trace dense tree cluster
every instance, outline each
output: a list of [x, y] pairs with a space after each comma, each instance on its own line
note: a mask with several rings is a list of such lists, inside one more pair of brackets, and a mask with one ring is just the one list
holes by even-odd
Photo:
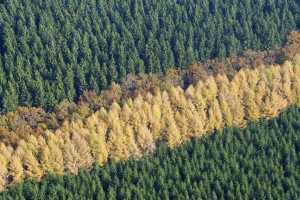
[[[268, 118], [277, 116], [282, 110], [292, 105], [300, 105], [300, 61], [297, 57], [291, 61], [286, 61], [282, 66], [276, 65], [267, 67], [263, 66], [253, 69], [241, 69], [230, 81], [224, 73], [216, 76], [210, 76], [194, 85], [191, 85], [185, 90], [177, 86], [171, 86], [166, 90], [156, 89], [153, 94], [149, 93], [145, 95], [127, 99], [122, 105], [114, 101], [109, 109], [102, 107], [87, 117], [84, 109], [80, 110], [80, 114], [76, 119], [64, 121], [55, 131], [38, 126], [37, 131], [28, 129], [26, 124], [15, 129], [11, 127], [1, 129], [0, 156], [0, 166], [1, 170], [0, 185], [3, 189], [8, 185], [13, 185], [27, 178], [34, 178], [39, 179], [48, 173], [62, 174], [66, 172], [77, 174], [81, 168], [90, 168], [93, 164], [102, 165], [110, 160], [117, 162], [140, 157], [155, 150], [157, 142], [165, 142], [171, 149], [195, 137], [199, 137], [206, 133], [221, 129], [226, 126], [243, 127], [250, 120], [254, 121], [264, 117]], [[23, 120], [27, 116], [29, 121], [31, 117], [23, 114]], [[37, 109], [36, 115], [40, 114]]]
[[164, 145], [160, 146], [154, 155], [148, 155], [140, 160], [131, 160], [124, 163], [110, 163], [104, 167], [96, 167], [90, 171], [82, 171], [76, 176], [72, 175], [58, 176], [50, 175], [41, 182], [27, 181], [0, 194], [0, 200], [39, 199], [107, 199], [111, 200], [140, 199], [208, 199], [216, 200], [251, 199], [264, 199], [268, 200], [279, 199], [300, 199], [299, 181], [300, 173], [299, 167], [300, 159], [300, 109], [291, 108], [275, 119], [269, 120], [262, 120], [256, 123], [251, 123], [246, 129], [242, 130], [235, 128], [227, 128], [223, 131], [194, 140], [175, 150], [168, 148]]
[[113, 82], [118, 82], [128, 74], [151, 73], [165, 72], [168, 68], [177, 67], [181, 68], [196, 61], [217, 57], [222, 58], [226, 56], [239, 53], [246, 49], [265, 49], [282, 45], [287, 33], [300, 27], [300, 6], [298, 0], [267, 0], [245, 1], [233, 0], [229, 1], [205, 0], [178, 1], [170, 0], [141, 1], [137, 0], [82, 0], [1, 0], [0, 5], [0, 112], [15, 110], [18, 105], [27, 106], [42, 106], [49, 110], [64, 99], [72, 101], [76, 99], [86, 90], [100, 91], [108, 86]]

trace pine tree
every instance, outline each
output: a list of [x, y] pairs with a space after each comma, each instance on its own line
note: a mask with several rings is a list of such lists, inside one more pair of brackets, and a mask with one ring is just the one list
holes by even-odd
[[4, 111], [11, 111], [15, 110], [18, 104], [18, 99], [17, 92], [14, 85], [13, 85], [10, 81], [6, 87], [8, 89], [4, 91], [3, 102], [3, 106], [6, 110]]

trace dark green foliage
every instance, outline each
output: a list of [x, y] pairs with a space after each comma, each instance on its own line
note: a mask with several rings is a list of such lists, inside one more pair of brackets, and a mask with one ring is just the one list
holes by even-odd
[[217, 57], [222, 58], [226, 56], [239, 53], [243, 50], [250, 48], [255, 50], [272, 48], [283, 44], [287, 32], [299, 28], [300, 24], [300, 6], [298, 0], [262, 0], [256, 1], [246, 0], [242, 1], [236, 0], [227, 1], [203, 0], [176, 1], [172, 0], [149, 1], [127, 0], [67, 0], [1, 0], [0, 5], [0, 112], [15, 110], [18, 105], [25, 106], [41, 106], [50, 111], [56, 104], [64, 99], [75, 100], [86, 90], [94, 90], [98, 92], [110, 85], [113, 81], [118, 82], [128, 74], [165, 72], [170, 67], [183, 67], [194, 62]]
[[104, 168], [95, 167], [91, 172], [81, 171], [79, 175], [59, 177], [53, 175], [49, 176], [41, 183], [37, 183], [28, 181], [1, 194], [0, 199], [101, 199], [203, 199], [300, 199], [300, 193], [299, 180], [300, 176], [300, 109], [292, 108], [275, 119], [269, 121], [265, 120], [250, 124], [246, 129], [229, 128], [190, 142], [175, 150], [171, 150], [162, 145], [154, 155], [149, 155], [138, 161], [134, 160], [117, 164], [110, 163]]

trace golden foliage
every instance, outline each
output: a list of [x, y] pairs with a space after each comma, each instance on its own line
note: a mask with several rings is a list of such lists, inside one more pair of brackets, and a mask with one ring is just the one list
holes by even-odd
[[[185, 91], [181, 87], [169, 85], [165, 90], [156, 87], [154, 93], [136, 94], [135, 98], [129, 98], [121, 104], [118, 101], [121, 89], [114, 85], [116, 94], [112, 93], [106, 93], [112, 106], [99, 108], [90, 115], [90, 108], [83, 106], [76, 108], [80, 114], [62, 122], [60, 127], [55, 130], [43, 130], [37, 134], [27, 126], [18, 126], [18, 128], [23, 127], [21, 141], [10, 137], [12, 144], [0, 143], [0, 190], [9, 184], [15, 184], [26, 178], [32, 177], [39, 179], [45, 174], [50, 173], [62, 174], [66, 172], [77, 174], [81, 168], [90, 168], [93, 164], [104, 165], [108, 160], [121, 161], [139, 157], [146, 153], [153, 152], [158, 142], [166, 142], [171, 148], [175, 148], [191, 138], [200, 136], [208, 132], [228, 126], [234, 126], [243, 127], [248, 120], [256, 120], [262, 117], [273, 117], [288, 106], [296, 104], [300, 107], [300, 67], [298, 62], [286, 62], [280, 66], [263, 66], [253, 69], [241, 69], [231, 80], [224, 74], [220, 74], [216, 77], [210, 76], [205, 80], [201, 80], [196, 84], [188, 86]], [[11, 118], [16, 123], [15, 115], [8, 115], [6, 118], [2, 117], [0, 123], [8, 124], [11, 128], [8, 134], [14, 135], [14, 123], [2, 122]], [[70, 111], [76, 109], [70, 106], [69, 110], [64, 110], [60, 113], [61, 117]], [[94, 97], [87, 100], [93, 102], [98, 99]], [[36, 114], [35, 119], [40, 115]], [[22, 116], [31, 116], [27, 114]]]

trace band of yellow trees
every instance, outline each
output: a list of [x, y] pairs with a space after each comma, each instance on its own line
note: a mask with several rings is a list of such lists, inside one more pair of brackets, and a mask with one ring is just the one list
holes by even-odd
[[45, 174], [52, 173], [61, 175], [67, 172], [77, 174], [79, 169], [89, 168], [96, 164], [103, 165], [109, 160], [116, 161], [122, 161], [132, 158], [138, 158], [147, 153], [153, 152], [158, 142], [164, 142], [173, 148], [191, 139], [227, 126], [244, 127], [249, 120], [253, 121], [264, 117], [268, 118], [276, 116], [284, 109], [292, 105], [300, 105], [300, 59], [297, 55], [292, 61], [286, 61], [283, 65], [263, 66], [252, 69], [242, 69], [230, 81], [225, 75], [219, 74], [200, 81], [184, 90], [179, 87], [171, 87], [163, 91], [159, 88], [153, 93], [127, 100], [122, 106], [115, 102], [109, 109], [102, 108], [87, 118], [64, 122], [61, 127], [54, 131], [47, 130], [39, 136], [31, 135], [21, 140], [15, 145], [0, 143], [0, 190], [29, 178], [41, 179]]

